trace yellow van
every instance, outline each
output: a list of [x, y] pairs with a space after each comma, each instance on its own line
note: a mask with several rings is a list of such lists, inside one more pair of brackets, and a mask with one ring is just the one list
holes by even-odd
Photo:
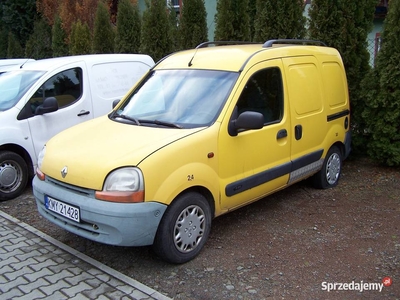
[[262, 44], [236, 44], [213, 42], [201, 44], [195, 49], [175, 53], [158, 62], [130, 91], [109, 115], [78, 125], [59, 134], [50, 140], [40, 154], [36, 175], [33, 181], [33, 189], [40, 214], [57, 225], [73, 233], [98, 242], [114, 245], [129, 246], [153, 245], [156, 254], [168, 262], [183, 263], [192, 259], [200, 252], [208, 237], [213, 218], [253, 202], [310, 176], [317, 188], [329, 188], [338, 185], [343, 159], [350, 153], [349, 99], [345, 72], [339, 52], [317, 41], [289, 40], [272, 40]]

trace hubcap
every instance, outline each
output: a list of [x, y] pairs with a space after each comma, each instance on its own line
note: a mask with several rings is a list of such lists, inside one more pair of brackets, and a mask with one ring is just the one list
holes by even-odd
[[193, 205], [184, 209], [179, 216], [175, 224], [174, 233], [174, 241], [175, 245], [180, 252], [186, 253], [194, 250], [199, 244], [202, 239], [204, 232], [205, 225], [205, 221], [206, 221], [204, 212], [199, 206]]
[[326, 169], [326, 176], [327, 182], [331, 185], [336, 183], [339, 177], [340, 172], [340, 168], [341, 164], [340, 157], [337, 153], [333, 153], [329, 158], [327, 162]]
[[22, 171], [18, 166], [18, 165], [11, 163], [13, 162], [6, 161], [1, 165], [0, 166], [0, 190], [3, 192], [12, 192], [17, 189], [22, 179]]

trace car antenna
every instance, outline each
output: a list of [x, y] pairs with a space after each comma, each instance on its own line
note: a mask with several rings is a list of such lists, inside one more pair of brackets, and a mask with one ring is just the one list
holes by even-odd
[[199, 48], [203, 48], [203, 47], [208, 45], [209, 44], [211, 43], [209, 42], [205, 42], [200, 44], [195, 48], [195, 51], [193, 55], [188, 64], [188, 67], [191, 67], [193, 65], [192, 62]]
[[221, 45], [231, 45], [250, 44], [254, 44], [256, 43], [252, 42], [234, 41], [213, 41], [209, 42], [204, 42], [200, 44], [195, 48], [196, 50], [188, 64], [188, 68], [192, 66], [192, 62], [196, 54], [198, 49], [207, 47], [210, 45], [218, 46]]
[[28, 63], [29, 59], [28, 57], [25, 62], [21, 64], [20, 69], [24, 68], [23, 67], [26, 63], [27, 61]]
[[198, 48], [199, 47], [196, 47], [195, 52], [190, 60], [188, 64], [188, 67], [191, 67], [193, 65], [192, 62], [197, 52]]

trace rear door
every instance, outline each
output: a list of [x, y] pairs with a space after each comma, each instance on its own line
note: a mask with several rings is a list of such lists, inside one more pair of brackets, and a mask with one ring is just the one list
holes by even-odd
[[228, 135], [228, 120], [231, 116], [225, 118], [220, 130], [218, 151], [219, 155], [219, 168], [221, 187], [221, 209], [225, 211], [258, 199], [267, 194], [286, 185], [290, 168], [290, 139], [287, 134], [290, 129], [290, 118], [288, 118], [288, 106], [285, 99], [283, 80], [282, 64], [281, 60], [271, 60], [254, 65], [245, 75], [234, 97], [234, 104], [239, 114], [245, 111], [255, 111], [263, 114], [265, 123], [263, 129], [242, 131], [235, 136]]

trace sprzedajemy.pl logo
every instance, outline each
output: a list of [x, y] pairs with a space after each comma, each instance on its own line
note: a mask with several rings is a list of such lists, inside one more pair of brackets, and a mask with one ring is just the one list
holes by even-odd
[[343, 283], [333, 282], [335, 283], [325, 281], [321, 283], [321, 289], [328, 292], [333, 291], [357, 291], [361, 292], [368, 291], [377, 291], [381, 292], [383, 288], [384, 287], [388, 287], [393, 284], [392, 283], [392, 279], [390, 277], [386, 277], [382, 279], [382, 283], [378, 283], [362, 282], [364, 281], [357, 282], [353, 281], [351, 282]]

